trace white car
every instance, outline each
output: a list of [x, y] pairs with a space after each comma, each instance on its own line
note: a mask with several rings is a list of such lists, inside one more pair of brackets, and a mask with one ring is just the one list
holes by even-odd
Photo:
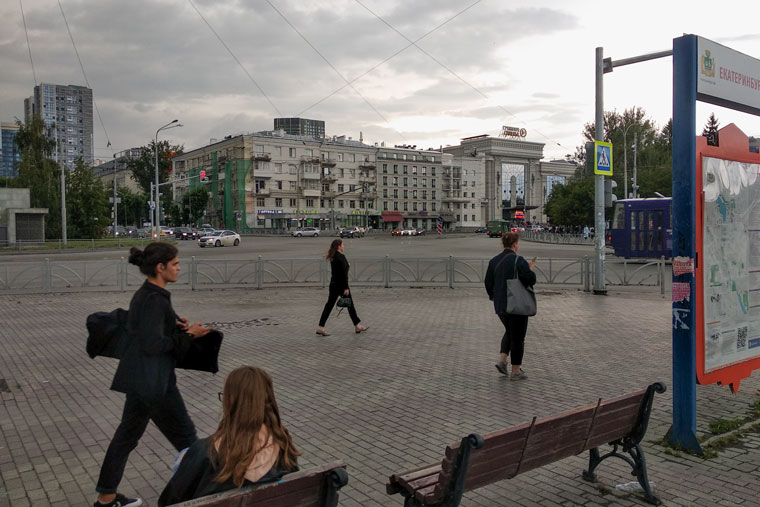
[[198, 238], [198, 243], [200, 247], [211, 246], [217, 247], [220, 246], [238, 246], [240, 243], [240, 235], [231, 230], [218, 230]]
[[417, 229], [413, 228], [409, 228], [411, 229], [403, 229], [401, 233], [401, 236], [417, 236]]

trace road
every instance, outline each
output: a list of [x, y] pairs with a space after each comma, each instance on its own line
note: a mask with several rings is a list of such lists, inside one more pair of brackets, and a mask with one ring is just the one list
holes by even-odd
[[[349, 258], [375, 258], [386, 255], [394, 257], [431, 257], [490, 258], [501, 250], [501, 240], [489, 238], [484, 234], [466, 233], [455, 233], [442, 236], [430, 235], [415, 237], [392, 237], [387, 233], [373, 232], [362, 238], [344, 238], [346, 254]], [[335, 235], [312, 238], [294, 238], [287, 236], [244, 236], [239, 247], [199, 248], [196, 241], [178, 241], [178, 247], [182, 258], [190, 257], [215, 259], [243, 259], [260, 256], [265, 259], [294, 258], [314, 258], [324, 255]], [[8, 262], [34, 262], [49, 258], [57, 261], [68, 260], [108, 260], [128, 256], [128, 247], [99, 249], [94, 251], [47, 251], [43, 253], [25, 252], [0, 255], [0, 264]], [[520, 254], [529, 259], [536, 256], [542, 259], [575, 259], [594, 256], [594, 247], [590, 245], [564, 245], [535, 243], [523, 240], [520, 244]]]

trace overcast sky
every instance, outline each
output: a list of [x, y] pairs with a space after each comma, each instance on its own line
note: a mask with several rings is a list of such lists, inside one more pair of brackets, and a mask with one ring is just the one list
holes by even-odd
[[[176, 118], [185, 126], [160, 133], [160, 137], [193, 150], [225, 135], [272, 129], [274, 116], [297, 116], [325, 120], [327, 135], [363, 136], [366, 143], [409, 144], [424, 148], [458, 144], [461, 138], [480, 134], [499, 135], [502, 125], [527, 128], [528, 140], [545, 143], [545, 159], [560, 158], [582, 143], [582, 126], [594, 118], [594, 54], [598, 45], [614, 60], [672, 48], [672, 39], [686, 33], [697, 34], [760, 59], [760, 9], [756, 1], [651, 1], [625, 2], [522, 0], [101, 0], [60, 0], [103, 122], [95, 116], [95, 159], [109, 159], [114, 152], [149, 143], [158, 128]], [[35, 80], [29, 56], [30, 47], [37, 82], [86, 85], [57, 0], [6, 0], [0, 3], [1, 122], [23, 117], [23, 98], [32, 95]], [[642, 106], [660, 127], [672, 116], [672, 58], [665, 59], [619, 68], [605, 77], [605, 110]], [[700, 103], [696, 117], [699, 129], [713, 110], [723, 126], [733, 121], [749, 135], [760, 135], [759, 118]], [[27, 46], [21, 10], [23, 4], [29, 42]], [[208, 25], [222, 38], [233, 58]]]

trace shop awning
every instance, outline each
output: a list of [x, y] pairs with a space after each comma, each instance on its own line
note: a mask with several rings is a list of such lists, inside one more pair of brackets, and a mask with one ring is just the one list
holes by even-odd
[[385, 222], [402, 222], [403, 220], [403, 216], [402, 218], [401, 212], [383, 212], [381, 215], [381, 219]]

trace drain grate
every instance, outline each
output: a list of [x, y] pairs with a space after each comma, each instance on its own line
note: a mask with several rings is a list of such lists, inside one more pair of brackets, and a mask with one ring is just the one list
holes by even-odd
[[0, 392], [10, 392], [10, 390], [7, 383], [5, 379], [0, 378]]

